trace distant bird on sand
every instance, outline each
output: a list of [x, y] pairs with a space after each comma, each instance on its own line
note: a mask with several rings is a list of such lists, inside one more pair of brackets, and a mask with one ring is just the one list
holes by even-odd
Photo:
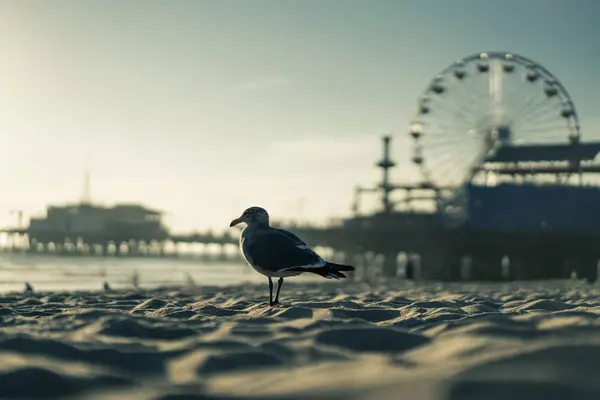
[[25, 287], [24, 292], [34, 292], [34, 290], [32, 286], [29, 282], [25, 282]]
[[[271, 306], [279, 304], [278, 300], [284, 277], [296, 276], [306, 272], [317, 274], [329, 279], [347, 278], [343, 271], [354, 271], [354, 266], [343, 265], [327, 262], [316, 253], [302, 240], [291, 232], [270, 226], [268, 213], [265, 209], [258, 207], [250, 207], [244, 211], [242, 215], [231, 222], [230, 227], [243, 223], [247, 224], [240, 235], [240, 245], [244, 258], [256, 271], [268, 277], [269, 287], [269, 302]], [[273, 277], [278, 277], [278, 286], [275, 298], [273, 301]]]

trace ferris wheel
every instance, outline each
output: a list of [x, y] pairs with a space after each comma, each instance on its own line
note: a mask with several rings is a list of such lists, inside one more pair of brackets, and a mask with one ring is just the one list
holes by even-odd
[[502, 146], [535, 145], [559, 143], [577, 143], [580, 139], [580, 130], [576, 110], [564, 86], [544, 67], [522, 56], [501, 52], [488, 52], [470, 56], [460, 60], [445, 69], [432, 80], [418, 102], [416, 115], [411, 125], [410, 134], [415, 141], [413, 161], [420, 169], [427, 184], [438, 187], [458, 187], [472, 179], [475, 170], [481, 167], [488, 155]]

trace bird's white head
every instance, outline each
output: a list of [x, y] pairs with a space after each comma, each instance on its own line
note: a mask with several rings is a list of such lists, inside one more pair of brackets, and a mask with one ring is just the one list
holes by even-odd
[[249, 226], [269, 226], [269, 216], [266, 210], [260, 207], [255, 206], [246, 209], [239, 218], [234, 219], [230, 224], [230, 228], [241, 223], [245, 223]]

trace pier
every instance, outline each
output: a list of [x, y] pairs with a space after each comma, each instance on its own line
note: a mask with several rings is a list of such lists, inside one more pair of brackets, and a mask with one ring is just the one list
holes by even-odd
[[[273, 225], [293, 231], [329, 260], [358, 266], [360, 275], [409, 276], [420, 279], [455, 280], [492, 280], [567, 278], [574, 274], [592, 281], [597, 277], [599, 253], [596, 244], [600, 234], [593, 226], [600, 226], [600, 214], [587, 214], [582, 217], [577, 231], [547, 229], [543, 224], [536, 227], [500, 229], [486, 222], [495, 215], [504, 215], [503, 220], [512, 223], [526, 221], [532, 214], [542, 222], [560, 208], [564, 199], [583, 199], [590, 204], [600, 204], [599, 189], [580, 186], [548, 185], [544, 186], [514, 185], [489, 187], [468, 185], [462, 188], [441, 187], [428, 184], [392, 184], [389, 169], [395, 165], [390, 156], [390, 137], [383, 139], [383, 159], [375, 165], [382, 170], [382, 181], [373, 188], [357, 188], [355, 192], [354, 216], [328, 226], [305, 225], [285, 226], [273, 221]], [[46, 217], [33, 219], [27, 228], [8, 228], [1, 230], [9, 239], [4, 251], [32, 254], [71, 256], [149, 257], [189, 257], [214, 261], [241, 261], [238, 247], [239, 233], [227, 228], [220, 232], [206, 230], [187, 233], [172, 233], [162, 223], [159, 212], [137, 205], [118, 205], [106, 208], [82, 202], [63, 206], [50, 206]], [[380, 210], [363, 216], [360, 211], [360, 195], [371, 192], [381, 194]], [[468, 215], [448, 211], [448, 206], [481, 202], [488, 209], [470, 208]], [[519, 197], [522, 209], [516, 218], [509, 204]], [[594, 144], [588, 157], [594, 157], [600, 146]], [[421, 209], [412, 208], [412, 203], [419, 203]], [[402, 195], [392, 200], [391, 192]], [[550, 202], [551, 198], [559, 199], [557, 204]], [[425, 203], [430, 210], [422, 210]], [[542, 213], [537, 217], [535, 209]]]
[[[576, 204], [600, 204], [600, 189], [586, 186], [507, 184], [492, 186], [468, 184], [460, 188], [445, 187], [428, 184], [392, 184], [389, 170], [395, 165], [390, 156], [390, 136], [383, 139], [383, 159], [375, 165], [382, 170], [380, 184], [370, 188], [357, 188], [355, 193], [354, 216], [328, 226], [285, 226], [273, 221], [274, 225], [293, 231], [330, 261], [357, 265], [360, 274], [372, 274], [392, 277], [409, 276], [420, 279], [449, 280], [490, 280], [568, 278], [574, 273], [591, 281], [596, 280], [600, 255], [596, 244], [600, 237], [600, 214], [589, 208], [584, 215]], [[240, 261], [238, 231], [225, 229], [221, 232], [199, 231], [188, 233], [173, 233], [161, 222], [161, 213], [139, 205], [123, 204], [107, 207], [96, 206], [86, 201], [69, 205], [48, 207], [46, 218], [34, 218], [27, 228], [9, 228], [1, 230], [9, 239], [3, 251], [68, 256], [156, 257], [192, 257], [215, 261]], [[573, 159], [573, 152], [593, 159], [600, 150], [600, 145], [578, 144], [545, 152], [558, 159]], [[363, 216], [360, 211], [360, 195], [371, 192], [381, 194], [380, 210]], [[557, 220], [553, 215], [569, 212], [575, 214]], [[548, 224], [563, 224], [566, 228], [549, 229]], [[575, 164], [570, 171], [579, 173], [583, 170]], [[513, 207], [516, 198], [521, 208]], [[589, 171], [596, 167], [588, 162]], [[391, 193], [402, 194], [392, 199]], [[421, 208], [412, 207], [417, 202]]]

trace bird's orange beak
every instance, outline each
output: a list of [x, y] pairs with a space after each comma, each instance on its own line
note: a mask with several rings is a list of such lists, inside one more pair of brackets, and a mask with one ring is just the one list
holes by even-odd
[[232, 221], [231, 220], [230, 227], [231, 227], [235, 226], [243, 222], [244, 221], [240, 218], [237, 218]]

